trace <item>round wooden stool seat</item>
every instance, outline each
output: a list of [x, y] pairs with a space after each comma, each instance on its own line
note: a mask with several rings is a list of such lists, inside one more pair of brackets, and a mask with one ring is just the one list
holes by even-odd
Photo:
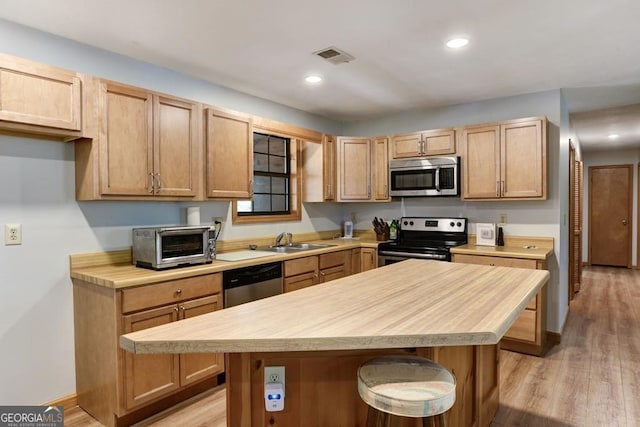
[[358, 368], [358, 390], [361, 397], [369, 406], [386, 413], [399, 416], [421, 418], [442, 414], [451, 408], [455, 402], [456, 392], [456, 381], [452, 373], [443, 366], [422, 357], [397, 355], [379, 357], [366, 362]]

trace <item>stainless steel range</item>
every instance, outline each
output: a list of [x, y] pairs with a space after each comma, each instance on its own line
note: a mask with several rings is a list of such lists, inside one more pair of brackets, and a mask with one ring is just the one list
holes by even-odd
[[400, 228], [397, 241], [381, 243], [378, 247], [378, 266], [383, 266], [411, 258], [428, 259], [447, 261], [451, 261], [450, 247], [462, 245], [467, 243], [467, 218], [406, 217], [400, 219]]

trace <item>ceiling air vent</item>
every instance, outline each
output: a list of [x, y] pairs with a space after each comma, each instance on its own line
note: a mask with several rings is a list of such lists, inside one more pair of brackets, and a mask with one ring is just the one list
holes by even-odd
[[355, 59], [354, 57], [345, 52], [338, 49], [334, 47], [330, 47], [312, 53], [336, 65], [349, 62]]

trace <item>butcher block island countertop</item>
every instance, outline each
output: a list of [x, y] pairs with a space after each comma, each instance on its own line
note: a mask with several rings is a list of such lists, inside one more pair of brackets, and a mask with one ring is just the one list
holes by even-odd
[[120, 346], [133, 353], [148, 353], [280, 351], [302, 351], [496, 344], [531, 299], [549, 278], [549, 272], [416, 260], [409, 260], [297, 291], [122, 336]]
[[[409, 354], [427, 357], [449, 368], [456, 377], [456, 402], [446, 416], [450, 426], [489, 426], [497, 411], [499, 400], [499, 341], [530, 300], [548, 282], [548, 271], [428, 261], [412, 259], [322, 284], [169, 324], [120, 336], [120, 345], [131, 353], [226, 352], [227, 425], [235, 427], [276, 426], [335, 427], [365, 425], [367, 406], [358, 396], [356, 374], [358, 366], [376, 356], [388, 354]], [[265, 366], [282, 366], [285, 370], [285, 410], [278, 412], [266, 412], [264, 402], [264, 370]], [[415, 427], [422, 425], [419, 419], [407, 419], [401, 425]]]

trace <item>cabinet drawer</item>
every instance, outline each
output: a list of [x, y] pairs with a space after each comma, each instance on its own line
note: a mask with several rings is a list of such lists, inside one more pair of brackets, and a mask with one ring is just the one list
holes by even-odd
[[336, 266], [344, 265], [345, 261], [345, 251], [339, 251], [337, 252], [333, 252], [319, 255], [319, 268], [323, 269]]
[[512, 258], [508, 258], [489, 256], [470, 255], [462, 254], [454, 254], [454, 262], [485, 265], [496, 266], [537, 269], [537, 264], [536, 260], [530, 259]]
[[284, 279], [284, 285], [283, 285], [285, 293], [305, 288], [311, 286], [318, 284], [318, 277], [315, 272], [309, 272], [291, 277], [289, 277]]
[[504, 336], [506, 338], [510, 338], [536, 343], [536, 311], [526, 309], [507, 332]]
[[322, 282], [326, 282], [344, 277], [346, 276], [346, 273], [344, 265], [336, 266], [329, 268], [320, 270], [320, 277]]
[[174, 303], [217, 293], [222, 292], [222, 282], [220, 273], [194, 277], [171, 281], [128, 289], [122, 290], [122, 313], [126, 313], [145, 309], [162, 305]]
[[291, 260], [284, 261], [284, 273], [285, 277], [288, 277], [304, 273], [313, 272], [318, 270], [318, 256], [308, 256], [310, 257], [299, 258]]

